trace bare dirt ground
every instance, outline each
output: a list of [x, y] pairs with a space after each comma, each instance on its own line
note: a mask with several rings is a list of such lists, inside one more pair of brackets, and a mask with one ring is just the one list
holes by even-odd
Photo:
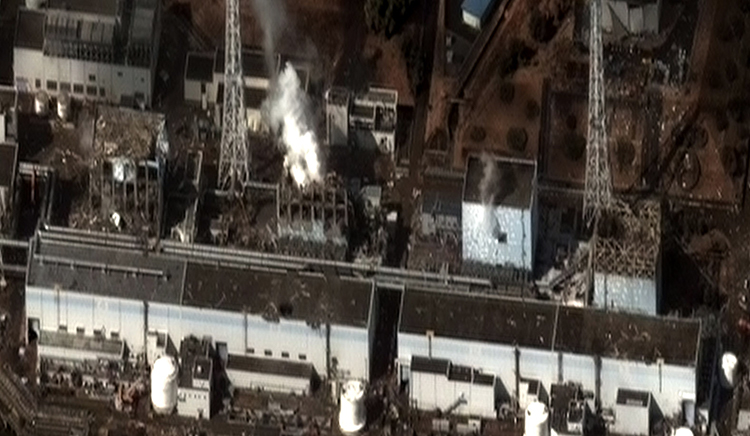
[[[684, 100], [693, 102], [697, 96], [702, 113], [697, 123], [708, 131], [709, 140], [705, 147], [695, 150], [701, 169], [701, 177], [695, 189], [688, 193], [682, 192], [678, 186], [671, 186], [670, 194], [690, 200], [715, 202], [733, 205], [741, 201], [745, 187], [745, 178], [748, 147], [741, 145], [747, 136], [747, 113], [735, 118], [729, 115], [727, 109], [734, 98], [743, 98], [749, 77], [746, 65], [747, 51], [750, 47], [750, 35], [746, 29], [750, 29], [750, 19], [739, 10], [738, 2], [729, 2], [721, 7], [715, 6], [714, 2], [702, 2], [701, 19], [696, 30], [694, 52], [691, 68], [691, 82], [687, 88]], [[727, 173], [721, 155], [726, 147], [737, 151], [737, 164], [742, 166], [735, 176]], [[665, 103], [680, 108], [680, 102], [665, 97]]]
[[[533, 116], [527, 116], [526, 110], [529, 103], [541, 108], [542, 92], [542, 78], [532, 71], [524, 70], [519, 72], [508, 82], [496, 81], [487, 87], [475, 104], [461, 112], [459, 120], [453, 159], [453, 168], [464, 168], [467, 155], [485, 151], [508, 156], [530, 159], [537, 159], [540, 129], [540, 110]], [[514, 149], [508, 142], [508, 131], [512, 128], [522, 128], [527, 134], [527, 144], [521, 149]], [[514, 93], [511, 103], [505, 103], [501, 96], [501, 87], [511, 85]]]

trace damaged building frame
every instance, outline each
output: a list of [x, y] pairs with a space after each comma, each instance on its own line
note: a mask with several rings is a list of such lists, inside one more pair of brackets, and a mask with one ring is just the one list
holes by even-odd
[[304, 255], [321, 258], [344, 260], [348, 250], [349, 210], [350, 205], [347, 190], [336, 180], [328, 178], [322, 183], [314, 183], [302, 188], [284, 183], [280, 184], [277, 189], [277, 211], [278, 243], [281, 251], [297, 255]]
[[94, 129], [93, 157], [90, 163], [88, 203], [76, 227], [115, 232], [127, 232], [133, 234], [153, 236], [159, 235], [163, 205], [163, 184], [169, 147], [164, 115], [106, 106], [98, 106]]
[[594, 282], [593, 306], [601, 308], [653, 315], [658, 314], [661, 297], [660, 277], [661, 273], [661, 207], [657, 201], [643, 200], [631, 205], [617, 199], [612, 210], [605, 217], [599, 227], [599, 232], [593, 240], [595, 244], [593, 264]]

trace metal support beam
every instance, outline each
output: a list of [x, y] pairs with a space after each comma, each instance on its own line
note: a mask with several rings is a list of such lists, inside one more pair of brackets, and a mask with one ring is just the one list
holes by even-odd
[[244, 85], [243, 80], [239, 0], [227, 0], [226, 5], [225, 40], [224, 97], [218, 185], [220, 189], [228, 190], [232, 195], [241, 195], [250, 179], [249, 168], [250, 157], [247, 140], [247, 126], [244, 99]]

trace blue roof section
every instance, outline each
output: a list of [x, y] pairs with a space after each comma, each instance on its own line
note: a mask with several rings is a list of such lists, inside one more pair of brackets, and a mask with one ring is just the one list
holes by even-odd
[[485, 17], [495, 0], [464, 0], [462, 4], [462, 10], [480, 18], [480, 20], [484, 20]]

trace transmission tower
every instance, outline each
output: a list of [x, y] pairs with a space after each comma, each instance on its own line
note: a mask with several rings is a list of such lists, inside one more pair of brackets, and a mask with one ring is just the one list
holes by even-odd
[[239, 0], [227, 0], [226, 5], [224, 86], [223, 117], [218, 183], [220, 189], [228, 190], [232, 194], [237, 194], [237, 189], [245, 186], [249, 181], [249, 162], [250, 158], [248, 150], [244, 100], [240, 21]]
[[602, 211], [611, 207], [612, 201], [612, 187], [606, 126], [605, 95], [603, 73], [603, 49], [601, 25], [601, 0], [590, 0], [590, 39], [589, 43], [590, 57], [590, 67], [588, 105], [588, 134], [586, 150], [586, 162], [584, 204], [584, 219], [589, 226], [598, 219]]

